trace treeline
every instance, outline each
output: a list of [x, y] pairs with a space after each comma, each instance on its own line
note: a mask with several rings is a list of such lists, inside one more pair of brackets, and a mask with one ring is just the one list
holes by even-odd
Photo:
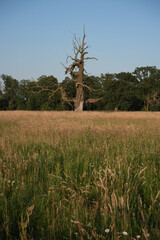
[[[84, 90], [85, 100], [91, 98], [95, 99], [99, 98], [100, 100], [95, 103], [85, 103], [84, 110], [106, 110], [111, 111], [115, 110], [128, 111], [160, 111], [160, 70], [153, 66], [148, 67], [137, 67], [133, 73], [127, 72], [123, 72], [116, 74], [101, 74], [101, 77], [84, 75]], [[75, 82], [70, 81], [70, 77], [66, 77], [60, 84], [54, 76], [46, 76], [44, 75], [38, 78], [36, 82], [32, 80], [23, 80], [19, 81], [10, 76], [2, 74], [1, 77], [2, 80], [0, 86], [0, 110], [74, 110], [72, 103], [63, 101], [58, 86], [62, 86], [69, 98], [74, 98], [76, 93], [76, 87]]]

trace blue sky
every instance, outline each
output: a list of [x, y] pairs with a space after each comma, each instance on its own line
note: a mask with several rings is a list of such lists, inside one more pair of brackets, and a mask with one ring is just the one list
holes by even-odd
[[0, 75], [3, 74], [11, 75], [18, 80], [25, 79], [36, 79], [42, 75], [52, 75], [56, 77], [60, 83], [65, 78], [64, 69], [61, 63], [65, 63], [66, 55], [72, 55], [72, 41], [74, 33], [78, 37], [82, 37], [83, 33], [83, 25], [85, 25], [86, 33], [86, 40], [89, 46], [89, 55], [98, 58], [98, 61], [90, 61], [86, 62], [86, 69], [89, 75], [99, 76], [106, 73], [117, 73], [123, 71], [130, 72], [134, 71], [135, 67], [146, 66], [156, 66], [160, 69], [160, 0], [0, 0]]

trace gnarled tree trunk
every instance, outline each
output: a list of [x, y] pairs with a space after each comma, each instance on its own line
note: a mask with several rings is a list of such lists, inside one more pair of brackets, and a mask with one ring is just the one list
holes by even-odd
[[[72, 62], [68, 67], [63, 66], [65, 67], [65, 74], [69, 73], [71, 76], [70, 82], [71, 81], [75, 82], [76, 88], [76, 97], [74, 98], [68, 97], [66, 93], [61, 84], [56, 84], [57, 88], [53, 90], [52, 87], [54, 86], [39, 86], [35, 81], [35, 84], [38, 90], [36, 93], [39, 93], [43, 91], [47, 91], [51, 92], [50, 98], [58, 91], [62, 92], [61, 93], [62, 100], [69, 103], [71, 102], [74, 103], [74, 110], [77, 111], [83, 111], [84, 107], [84, 88], [88, 88], [90, 92], [95, 90], [84, 84], [83, 80], [84, 72], [84, 64], [86, 60], [95, 59], [97, 58], [93, 57], [85, 57], [88, 53], [87, 51], [88, 47], [87, 43], [85, 41], [85, 29], [84, 29], [82, 41], [78, 40], [75, 35], [74, 39], [73, 44], [74, 57], [70, 56], [67, 57], [67, 60], [71, 58]], [[100, 100], [101, 98], [99, 99], [89, 99], [85, 100], [85, 103], [94, 103]]]
[[79, 64], [79, 70], [76, 80], [76, 96], [74, 100], [74, 105], [75, 111], [83, 111], [84, 105], [84, 96], [83, 81], [83, 74], [84, 68], [83, 70], [84, 60], [82, 55], [81, 57], [81, 62]]
[[[73, 61], [69, 67], [65, 67], [66, 71], [65, 70], [66, 75], [68, 73], [70, 74], [72, 78], [71, 81], [75, 82], [76, 86], [76, 96], [75, 98], [71, 100], [74, 104], [74, 110], [77, 111], [83, 111], [84, 105], [84, 89], [85, 87], [90, 88], [83, 83], [84, 65], [85, 61], [91, 59], [97, 59], [93, 57], [85, 57], [86, 53], [87, 54], [89, 53], [86, 51], [88, 48], [85, 41], [85, 28], [84, 31], [82, 42], [75, 37], [73, 43], [74, 53], [74, 57], [68, 56], [67, 59], [69, 58]], [[88, 98], [88, 102], [92, 103], [93, 102], [99, 101], [100, 99], [95, 100], [91, 99], [91, 102]], [[92, 90], [91, 87], [90, 90]]]
[[84, 103], [84, 91], [82, 86], [80, 85], [79, 85], [76, 90], [76, 98], [74, 100], [74, 105], [75, 111], [83, 111]]

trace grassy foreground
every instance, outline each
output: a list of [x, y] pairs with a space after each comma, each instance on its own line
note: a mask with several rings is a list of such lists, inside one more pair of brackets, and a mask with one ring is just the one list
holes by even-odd
[[34, 240], [53, 239], [57, 240], [70, 239], [113, 239], [150, 239], [155, 240], [160, 239], [160, 113], [109, 113], [87, 112], [82, 113], [68, 112], [30, 112], [17, 111], [13, 112], [0, 112], [0, 239], [19, 239], [23, 240], [30, 239]]

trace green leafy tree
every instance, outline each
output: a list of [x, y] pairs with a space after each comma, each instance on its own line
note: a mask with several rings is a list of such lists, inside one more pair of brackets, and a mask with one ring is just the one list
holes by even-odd
[[154, 66], [148, 66], [146, 67], [137, 67], [133, 73], [139, 82], [139, 90], [140, 88], [142, 98], [144, 102], [144, 108], [146, 111], [150, 110], [152, 106], [159, 104], [160, 85], [160, 70], [159, 70]]
[[101, 76], [105, 94], [104, 95], [105, 109], [108, 110], [116, 110], [114, 111], [120, 110], [131, 111], [135, 110], [139, 110], [142, 108], [142, 104], [143, 104], [139, 96], [137, 86], [138, 82], [134, 76], [133, 77], [131, 73], [124, 73], [114, 74], [106, 74]]
[[19, 83], [18, 94], [17, 92], [18, 97], [17, 108], [17, 110], [26, 110], [27, 108], [27, 104], [29, 96], [28, 87], [28, 83], [29, 85], [30, 80], [21, 80]]
[[3, 89], [4, 95], [3, 93], [4, 108], [7, 110], [13, 110], [17, 109], [18, 98], [18, 94], [19, 82], [15, 79], [12, 78], [12, 76], [10, 76], [2, 74], [1, 78], [2, 78], [4, 86], [4, 91]]
[[117, 74], [115, 74], [115, 78], [118, 80], [126, 81], [127, 82], [131, 84], [137, 85], [138, 84], [138, 80], [137, 79], [132, 73], [128, 72], [121, 72]]
[[[93, 76], [84, 75], [83, 80], [84, 84], [88, 87], [85, 87], [84, 92], [84, 110], [101, 110], [103, 109], [102, 100], [104, 94], [103, 87], [101, 81], [101, 79], [99, 77]], [[95, 99], [99, 99], [99, 101], [96, 101], [94, 102]], [[91, 99], [93, 99], [93, 102], [91, 102]], [[87, 100], [90, 99], [89, 101]]]
[[[75, 82], [71, 81], [72, 80], [68, 77], [65, 77], [65, 78], [62, 82], [61, 84], [64, 91], [65, 91], [66, 95], [66, 96], [68, 99], [72, 99], [76, 97], [76, 86]], [[63, 109], [68, 110], [74, 110], [74, 103], [71, 101], [63, 101], [63, 100], [62, 98], [62, 103]]]
[[61, 98], [60, 94], [57, 90], [57, 88], [58, 82], [56, 78], [51, 75], [52, 76], [48, 76], [42, 75], [43, 76], [39, 77], [37, 82], [35, 81], [33, 81], [29, 82], [28, 87], [29, 96], [27, 106], [28, 109], [35, 110], [59, 110], [60, 108], [61, 102]]
[[29, 110], [40, 110], [40, 107], [38, 101], [37, 93], [38, 89], [36, 89], [35, 82], [36, 81], [29, 81], [27, 85], [28, 101], [27, 99], [26, 105], [26, 109]]

